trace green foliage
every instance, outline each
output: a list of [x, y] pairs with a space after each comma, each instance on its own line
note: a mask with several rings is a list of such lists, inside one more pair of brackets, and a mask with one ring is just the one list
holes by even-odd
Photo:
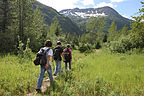
[[55, 20], [53, 23], [52, 22], [49, 30], [51, 31], [49, 31], [50, 35], [54, 35], [59, 36], [62, 34], [62, 31], [58, 20]]
[[[0, 95], [3, 96], [15, 96], [13, 95], [21, 96], [28, 93], [33, 91], [35, 87], [35, 83], [36, 84], [39, 73], [39, 67], [35, 67], [35, 65], [28, 59], [23, 60], [21, 65], [20, 63], [19, 65], [19, 61], [18, 57], [17, 57], [13, 55], [7, 55], [3, 57], [0, 57], [1, 64], [0, 67], [0, 71], [1, 69], [0, 74], [1, 74], [0, 79]], [[34, 58], [34, 53], [33, 55], [31, 54]]]
[[131, 36], [131, 41], [133, 45], [134, 48], [139, 48], [137, 47], [144, 48], [144, 37], [143, 39], [144, 35], [144, 31], [143, 33], [144, 27], [144, 22], [141, 22], [141, 20], [139, 17], [135, 18], [137, 20], [132, 23], [132, 28], [130, 36]]
[[[0, 10], [2, 14], [0, 14], [0, 34], [1, 36], [0, 41], [0, 45], [2, 45], [0, 52], [15, 52], [13, 51], [17, 50], [17, 46], [19, 42], [19, 40], [17, 39], [20, 39], [23, 44], [24, 44], [24, 48], [26, 47], [27, 39], [30, 38], [30, 45], [29, 47], [34, 51], [38, 50], [39, 46], [41, 46], [41, 39], [40, 39], [44, 32], [44, 26], [45, 28], [43, 21], [44, 21], [40, 11], [39, 8], [35, 7], [37, 8], [34, 10], [33, 9], [33, 2], [34, 4], [35, 0], [28, 0], [30, 1], [24, 0], [11, 0], [13, 1], [5, 0], [1, 0], [0, 3], [4, 5], [1, 8], [0, 6]], [[19, 35], [19, 38], [17, 38], [18, 37]]]
[[88, 44], [84, 44], [84, 43], [80, 45], [79, 50], [81, 52], [91, 52], [92, 48], [92, 45], [87, 43]]
[[20, 58], [24, 58], [24, 43], [23, 45], [22, 41], [19, 40], [18, 53], [18, 57]]
[[30, 41], [30, 39], [27, 40], [26, 48], [24, 50], [24, 44], [20, 41], [19, 41], [18, 54], [19, 60], [20, 62], [24, 60], [23, 59], [33, 60], [32, 59], [32, 55], [31, 57], [32, 51], [29, 47]]
[[[108, 38], [108, 40], [112, 41], [110, 42], [111, 46], [110, 44], [110, 50], [113, 52], [126, 53], [124, 52], [129, 51], [128, 53], [132, 51], [134, 51], [134, 53], [138, 53], [142, 52], [142, 50], [144, 47], [144, 30], [143, 32], [144, 28], [144, 22], [142, 20], [144, 19], [143, 15], [144, 16], [143, 12], [144, 12], [142, 8], [139, 12], [141, 15], [137, 17], [134, 17], [135, 20], [133, 21], [131, 27], [133, 28], [129, 31], [126, 29], [128, 29], [127, 26], [124, 26], [122, 30], [121, 31], [121, 37], [120, 35], [118, 39], [118, 35], [115, 35], [114, 31], [115, 27], [114, 28], [114, 23], [111, 25], [111, 29], [110, 27], [111, 31], [113, 27], [113, 33], [112, 35], [112, 33], [108, 35], [111, 35]], [[137, 50], [141, 51], [139, 52], [135, 51]], [[113, 40], [117, 40], [118, 41], [113, 41]], [[112, 26], [113, 24], [113, 26], [112, 28]]]
[[109, 42], [112, 41], [116, 40], [118, 36], [117, 27], [115, 24], [114, 20], [110, 26], [109, 31], [108, 29], [109, 35], [108, 40]]
[[98, 42], [102, 41], [103, 38], [106, 25], [106, 19], [103, 17], [99, 17], [95, 18], [97, 17], [92, 17], [87, 24], [86, 27], [87, 32], [88, 32], [90, 33], [86, 34], [86, 37], [85, 37], [87, 41], [85, 42], [92, 44], [94, 44], [97, 39]]
[[128, 32], [128, 26], [126, 25], [124, 25], [123, 29], [121, 31], [121, 35], [128, 35], [129, 33], [128, 34], [129, 30]]
[[102, 47], [100, 43], [101, 42], [97, 42], [95, 45], [95, 49], [100, 49]]
[[113, 41], [109, 44], [112, 44], [110, 46], [110, 50], [113, 52], [124, 53], [132, 48], [132, 43], [130, 41], [130, 37], [128, 36], [122, 36], [117, 40], [119, 41]]
[[30, 41], [30, 39], [28, 38], [25, 50], [24, 51], [24, 58], [32, 61], [32, 55], [31, 57], [32, 51], [29, 47]]
[[14, 18], [15, 18], [16, 14], [17, 13], [13, 10], [15, 7], [15, 0], [14, 1], [6, 0], [0, 0], [1, 7], [0, 8], [0, 14], [1, 12], [0, 17], [0, 43], [1, 47], [0, 50], [1, 54], [2, 52], [4, 53], [9, 52], [13, 52], [16, 48], [17, 41], [16, 43], [15, 39], [16, 41], [15, 35], [17, 34], [16, 31], [17, 28], [15, 26], [15, 22], [16, 22]]

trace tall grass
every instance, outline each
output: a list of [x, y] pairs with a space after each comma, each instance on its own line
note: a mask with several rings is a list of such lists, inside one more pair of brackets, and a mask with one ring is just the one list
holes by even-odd
[[[132, 54], [133, 55], [109, 53], [102, 50], [99, 51], [94, 51], [91, 53], [87, 53], [83, 54], [78, 51], [73, 51], [72, 69], [73, 70], [64, 72], [54, 80], [54, 85], [49, 88], [48, 88], [44, 94], [45, 95], [56, 96], [143, 96], [144, 94], [144, 62], [143, 64], [144, 55], [140, 54], [142, 55]], [[35, 89], [39, 72], [39, 66], [34, 66], [34, 65], [31, 60], [25, 59], [20, 59], [17, 57], [13, 55], [7, 55], [9, 56], [0, 57], [0, 95], [14, 96], [17, 95], [23, 95], [33, 91]], [[62, 68], [64, 71], [64, 63], [62, 63]], [[40, 96], [40, 94], [37, 95]]]
[[25, 94], [29, 92], [34, 91], [32, 90], [36, 87], [35, 86], [39, 73], [39, 68], [33, 65], [32, 61], [31, 61], [24, 59], [20, 59], [17, 57], [13, 55], [8, 55], [6, 56], [0, 57], [0, 75], [1, 73], [0, 78], [0, 95], [2, 95], [7, 96], [5, 95], [11, 96], [12, 94], [12, 96]]
[[63, 74], [57, 79], [55, 80], [55, 84], [54, 89], [49, 90], [48, 88], [49, 92], [45, 94], [53, 96], [60, 96], [58, 95], [65, 96], [143, 96], [144, 94], [144, 67], [143, 58], [144, 60], [144, 55], [139, 55], [135, 54], [131, 55], [123, 54], [114, 54], [103, 52], [101, 49], [100, 52], [93, 52], [90, 54], [80, 54], [79, 52], [75, 51], [73, 54], [75, 59], [74, 60], [72, 66], [72, 71], [69, 71]]
[[98, 79], [103, 80], [106, 84], [108, 89], [107, 90], [107, 95], [109, 94], [113, 94], [110, 92], [117, 92], [118, 90], [119, 95], [122, 94], [132, 96], [138, 95], [136, 96], [143, 95], [144, 95], [144, 79], [144, 65], [143, 58], [144, 60], [144, 55], [140, 55], [132, 54], [134, 55], [118, 54], [106, 54], [102, 52], [99, 53], [94, 53], [90, 55], [82, 61], [81, 60], [80, 64], [85, 64], [85, 67], [78, 73], [81, 74], [85, 74], [83, 75], [82, 75], [81, 80], [87, 80], [93, 82], [97, 80]]

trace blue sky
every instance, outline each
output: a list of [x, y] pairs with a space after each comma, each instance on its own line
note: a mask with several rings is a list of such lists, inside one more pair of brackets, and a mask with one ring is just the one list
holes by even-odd
[[75, 7], [80, 8], [96, 8], [105, 6], [109, 6], [113, 8], [120, 14], [125, 17], [130, 18], [132, 17], [130, 16], [136, 16], [136, 13], [140, 10], [138, 9], [142, 9], [142, 4], [139, 2], [144, 0], [37, 0], [40, 2], [57, 10], [58, 11], [65, 9], [68, 9], [77, 8]]

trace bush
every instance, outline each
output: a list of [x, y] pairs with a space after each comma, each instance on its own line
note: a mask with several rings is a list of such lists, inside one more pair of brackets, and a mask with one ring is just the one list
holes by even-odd
[[95, 49], [100, 49], [101, 47], [100, 41], [99, 43], [98, 41], [95, 45]]
[[87, 52], [91, 50], [92, 50], [92, 45], [88, 44], [83, 44], [79, 47], [79, 51], [82, 53], [83, 52]]
[[126, 53], [130, 55], [131, 54], [144, 54], [144, 47], [143, 49], [141, 48], [134, 48], [130, 50], [126, 52]]
[[124, 53], [129, 50], [132, 49], [132, 43], [130, 41], [129, 36], [124, 36], [120, 38], [119, 37], [118, 41], [111, 41], [110, 44], [110, 50], [113, 52]]
[[32, 55], [31, 57], [32, 51], [29, 47], [30, 39], [28, 39], [27, 42], [26, 47], [24, 51], [24, 58], [30, 60], [32, 60]]

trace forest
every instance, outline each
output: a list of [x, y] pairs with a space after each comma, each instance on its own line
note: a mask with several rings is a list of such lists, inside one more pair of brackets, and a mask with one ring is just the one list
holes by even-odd
[[[56, 45], [57, 40], [62, 42], [62, 47], [65, 48], [66, 44], [70, 44], [73, 52], [72, 70], [67, 72], [63, 72], [60, 76], [56, 78], [54, 86], [47, 89], [44, 95], [59, 96], [124, 96], [144, 96], [144, 82], [143, 77], [144, 71], [144, 66], [143, 62], [144, 56], [144, 2], [140, 2], [142, 7], [137, 14], [137, 16], [132, 17], [133, 19], [130, 26], [124, 25], [122, 29], [118, 29], [116, 24], [114, 20], [108, 27], [106, 24], [108, 18], [102, 17], [91, 17], [86, 25], [76, 24], [79, 28], [83, 27], [80, 31], [81, 34], [67, 32], [63, 32], [61, 25], [58, 19], [53, 20], [50, 25], [47, 25], [43, 14], [39, 7], [40, 6], [34, 6], [35, 0], [0, 0], [0, 75], [0, 96], [21, 96], [26, 94], [31, 93], [35, 90], [37, 80], [39, 73], [39, 66], [35, 66], [33, 62], [35, 55], [44, 44], [45, 40], [50, 40], [54, 43], [52, 47], [53, 49]], [[62, 69], [64, 69], [64, 65], [62, 65]], [[47, 77], [47, 74], [44, 75]]]

